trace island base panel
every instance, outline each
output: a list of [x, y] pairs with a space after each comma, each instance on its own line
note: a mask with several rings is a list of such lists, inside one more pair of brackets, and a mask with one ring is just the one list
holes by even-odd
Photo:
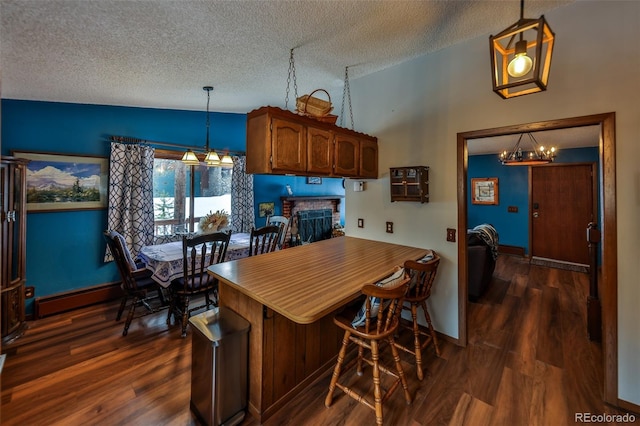
[[262, 423], [305, 388], [330, 371], [334, 364], [341, 345], [342, 334], [333, 322], [333, 314], [328, 315], [311, 324], [298, 324], [266, 307], [238, 290], [221, 282], [219, 288], [219, 305], [230, 308], [251, 323], [249, 334], [249, 413]]

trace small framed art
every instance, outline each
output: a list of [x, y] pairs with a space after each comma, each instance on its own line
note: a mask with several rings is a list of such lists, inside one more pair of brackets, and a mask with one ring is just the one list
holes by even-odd
[[472, 200], [472, 204], [491, 205], [498, 205], [499, 201], [498, 178], [471, 178]]
[[259, 217], [262, 217], [271, 216], [274, 214], [275, 204], [274, 202], [261, 202], [263, 203], [259, 203]]
[[322, 184], [322, 178], [320, 177], [307, 177], [306, 179], [306, 183], [309, 184]]

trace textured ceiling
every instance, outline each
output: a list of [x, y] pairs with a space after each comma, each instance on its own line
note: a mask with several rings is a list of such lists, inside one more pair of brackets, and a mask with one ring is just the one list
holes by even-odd
[[[205, 84], [216, 87], [211, 96], [211, 110], [244, 113], [263, 105], [284, 106], [290, 49], [294, 48], [298, 93], [302, 95], [316, 88], [325, 88], [336, 98], [341, 99], [346, 65], [351, 80], [467, 39], [496, 33], [518, 20], [521, 2], [515, 0], [383, 1], [277, 0], [249, 1], [143, 0], [132, 1], [114, 0], [2, 0], [0, 4], [1, 24], [0, 66], [3, 98], [195, 110], [203, 110], [206, 104]], [[528, 0], [523, 15], [533, 18], [574, 0]], [[295, 103], [292, 87], [289, 108]]]

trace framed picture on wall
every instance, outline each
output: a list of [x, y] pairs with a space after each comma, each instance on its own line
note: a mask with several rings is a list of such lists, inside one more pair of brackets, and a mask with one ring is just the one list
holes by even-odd
[[45, 212], [69, 210], [103, 209], [107, 207], [108, 163], [108, 159], [104, 157], [16, 151], [11, 153], [15, 157], [28, 159], [26, 184], [27, 190], [27, 212]]
[[491, 205], [498, 205], [499, 201], [498, 178], [471, 178], [472, 196], [472, 204]]
[[261, 202], [263, 203], [259, 203], [259, 217], [262, 217], [271, 216], [274, 214], [275, 204], [274, 202]]

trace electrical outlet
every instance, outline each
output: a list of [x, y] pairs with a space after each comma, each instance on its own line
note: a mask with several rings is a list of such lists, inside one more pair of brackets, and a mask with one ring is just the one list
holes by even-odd
[[358, 228], [364, 228], [364, 219], [360, 218], [358, 218]]
[[389, 233], [393, 233], [393, 222], [386, 222], [386, 232]]
[[24, 290], [24, 294], [26, 299], [33, 298], [35, 294], [35, 288], [32, 286], [26, 286]]
[[451, 228], [447, 228], [447, 233], [446, 240], [449, 242], [455, 242], [456, 240], [456, 230]]

